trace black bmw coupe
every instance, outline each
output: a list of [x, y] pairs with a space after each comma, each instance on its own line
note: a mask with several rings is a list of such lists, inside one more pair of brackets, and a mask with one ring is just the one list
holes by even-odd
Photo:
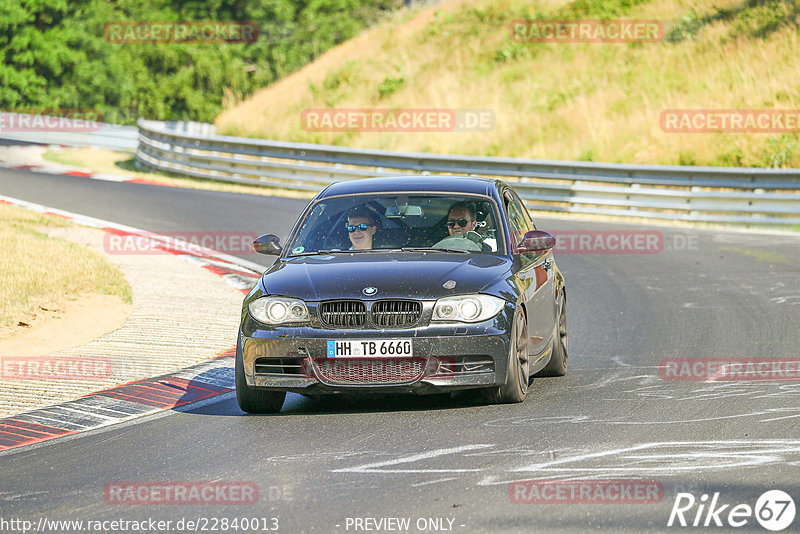
[[553, 259], [554, 236], [536, 229], [518, 194], [502, 180], [452, 176], [401, 176], [392, 178], [371, 178], [331, 184], [311, 201], [294, 226], [285, 245], [272, 233], [257, 238], [253, 245], [257, 252], [279, 256], [244, 299], [235, 363], [236, 395], [241, 410], [253, 413], [279, 412], [289, 391], [311, 396], [344, 392], [390, 392], [423, 394], [465, 390], [490, 402], [521, 402], [526, 398], [531, 376], [563, 376], [567, 369], [567, 326], [565, 281]]

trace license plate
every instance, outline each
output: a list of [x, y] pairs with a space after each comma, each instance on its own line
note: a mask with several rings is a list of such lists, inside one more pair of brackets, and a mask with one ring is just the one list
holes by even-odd
[[327, 340], [327, 357], [331, 358], [338, 357], [408, 357], [413, 356], [413, 345], [411, 339], [382, 339], [378, 340], [362, 339], [357, 340]]

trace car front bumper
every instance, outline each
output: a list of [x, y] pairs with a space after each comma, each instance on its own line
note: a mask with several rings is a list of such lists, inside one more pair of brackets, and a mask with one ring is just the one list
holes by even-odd
[[[349, 392], [386, 392], [428, 394], [465, 389], [487, 387], [504, 383], [508, 366], [509, 336], [505, 328], [496, 329], [506, 321], [498, 320], [491, 326], [456, 326], [429, 328], [413, 331], [386, 331], [364, 330], [343, 332], [309, 328], [296, 332], [261, 330], [252, 331], [249, 336], [240, 332], [241, 357], [247, 386], [271, 390], [280, 390], [312, 395], [317, 394]], [[327, 340], [396, 339], [412, 339], [414, 357], [371, 357], [327, 358]]]

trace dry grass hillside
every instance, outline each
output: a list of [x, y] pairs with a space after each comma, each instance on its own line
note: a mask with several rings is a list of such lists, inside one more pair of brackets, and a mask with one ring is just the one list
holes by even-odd
[[63, 309], [65, 301], [72, 300], [81, 295], [109, 295], [117, 297], [124, 302], [130, 303], [132, 298], [130, 286], [119, 269], [100, 254], [88, 248], [66, 240], [48, 235], [48, 229], [67, 227], [72, 228], [73, 224], [58, 217], [39, 213], [0, 203], [0, 247], [3, 253], [0, 259], [0, 340], [15, 329], [15, 325], [25, 326], [33, 319], [45, 312]]
[[[222, 133], [273, 139], [413, 151], [638, 163], [800, 167], [800, 137], [795, 133], [665, 133], [658, 120], [662, 111], [672, 109], [800, 109], [800, 1], [726, 0], [581, 0], [569, 2], [550, 0], [451, 0], [434, 6], [402, 12], [242, 102], [232, 104], [216, 121]], [[493, 110], [497, 122], [486, 132], [312, 132], [304, 129], [300, 117], [305, 108], [480, 108]], [[540, 43], [514, 42], [509, 31], [512, 20], [556, 19], [657, 19], [666, 25], [665, 39], [648, 43]]]

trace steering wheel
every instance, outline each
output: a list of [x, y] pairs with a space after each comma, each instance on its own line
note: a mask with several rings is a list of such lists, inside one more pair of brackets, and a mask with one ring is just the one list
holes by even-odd
[[[482, 251], [482, 247], [480, 243], [475, 241], [468, 236], [457, 236], [449, 236], [441, 240], [432, 246], [435, 248], [447, 248], [470, 251]], [[472, 233], [476, 235], [480, 242], [480, 235], [472, 231], [467, 233]]]

